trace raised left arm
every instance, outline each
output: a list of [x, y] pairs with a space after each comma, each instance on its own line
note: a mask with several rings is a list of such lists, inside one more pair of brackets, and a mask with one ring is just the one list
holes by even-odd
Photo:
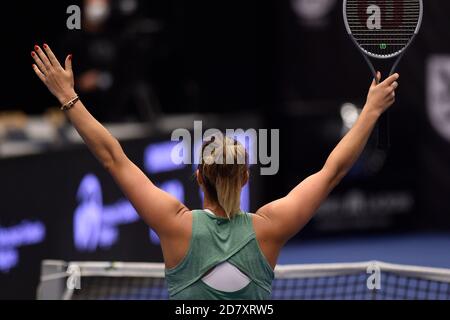
[[[117, 139], [112, 136], [109, 131], [92, 116], [80, 100], [70, 109], [65, 111], [67, 116], [90, 150], [111, 175], [144, 221], [157, 232], [162, 239], [183, 234], [183, 229], [189, 231], [184, 222], [180, 220], [181, 214], [187, 211], [186, 207], [175, 198], [169, 194], [155, 186], [150, 180], [126, 155]], [[72, 69], [72, 60], [70, 54], [66, 59], [64, 69], [60, 64], [48, 45], [44, 45], [43, 49], [37, 46], [31, 54], [35, 62], [33, 69], [37, 75], [55, 97], [63, 104], [75, 97], [74, 80]]]

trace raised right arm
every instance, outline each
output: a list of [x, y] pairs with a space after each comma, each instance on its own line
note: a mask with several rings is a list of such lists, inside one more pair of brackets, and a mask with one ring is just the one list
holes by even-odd
[[304, 227], [309, 221], [332, 190], [338, 185], [355, 163], [364, 149], [378, 119], [395, 101], [395, 91], [398, 86], [397, 80], [400, 76], [396, 73], [378, 85], [374, 81], [370, 88], [366, 104], [359, 118], [353, 127], [332, 152], [321, 170], [300, 183], [287, 196], [268, 204], [257, 211], [257, 220], [258, 228], [262, 234], [261, 238], [269, 239], [271, 244], [280, 247]]

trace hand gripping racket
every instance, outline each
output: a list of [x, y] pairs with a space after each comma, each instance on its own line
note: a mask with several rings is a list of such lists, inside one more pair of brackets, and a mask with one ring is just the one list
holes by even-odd
[[[364, 57], [369, 66], [374, 78], [377, 79], [376, 70], [371, 59], [384, 60], [397, 58], [393, 63], [389, 76], [394, 73], [404, 54], [418, 33], [421, 25], [423, 13], [423, 0], [343, 0], [343, 9], [344, 21], [349, 35]], [[389, 123], [389, 114], [385, 113], [382, 117], [378, 126], [378, 144], [379, 148], [386, 149], [390, 147]]]

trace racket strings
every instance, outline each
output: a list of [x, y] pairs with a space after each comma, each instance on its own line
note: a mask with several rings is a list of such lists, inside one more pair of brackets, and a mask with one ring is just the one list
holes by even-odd
[[398, 55], [409, 43], [414, 36], [421, 17], [421, 0], [396, 0], [392, 1], [374, 0], [347, 0], [345, 7], [347, 23], [351, 33], [358, 44], [366, 53], [381, 57], [385, 57]]

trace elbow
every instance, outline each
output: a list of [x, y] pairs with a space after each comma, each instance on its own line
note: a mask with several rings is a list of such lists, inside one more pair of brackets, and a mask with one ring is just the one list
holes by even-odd
[[333, 189], [339, 185], [342, 180], [343, 180], [347, 173], [347, 170], [337, 165], [333, 165], [327, 162], [322, 170], [324, 172], [325, 172], [329, 179], [330, 188]]
[[102, 160], [101, 163], [104, 169], [108, 171], [108, 172], [112, 172], [114, 170], [115, 164], [113, 160], [111, 159], [105, 159], [107, 160]]
[[101, 163], [104, 168], [109, 172], [113, 171], [116, 166], [120, 163], [125, 156], [125, 155], [121, 146], [118, 140], [114, 138], [110, 145], [106, 148], [104, 156], [101, 159]]
[[345, 177], [347, 173], [345, 171], [341, 171], [336, 174], [335, 175], [331, 183], [333, 189], [338, 186]]

